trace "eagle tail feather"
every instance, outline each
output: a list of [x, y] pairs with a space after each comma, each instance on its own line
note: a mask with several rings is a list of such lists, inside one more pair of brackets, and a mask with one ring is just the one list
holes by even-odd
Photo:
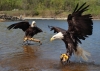
[[75, 55], [78, 57], [83, 57], [81, 58], [85, 61], [88, 61], [88, 57], [86, 56], [91, 56], [91, 54], [83, 49], [79, 46], [77, 46], [77, 51], [75, 51]]

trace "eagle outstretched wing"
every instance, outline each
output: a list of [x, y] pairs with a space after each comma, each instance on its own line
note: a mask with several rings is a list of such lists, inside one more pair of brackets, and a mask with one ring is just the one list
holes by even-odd
[[29, 27], [30, 26], [29, 22], [23, 21], [25, 22], [20, 22], [12, 24], [6, 28], [9, 30], [13, 28], [14, 29], [18, 29], [19, 28], [23, 30], [24, 31], [26, 31]]
[[49, 26], [48, 27], [52, 30], [50, 31], [54, 30], [54, 33], [63, 32], [61, 33], [66, 33], [66, 30], [59, 27]]
[[68, 32], [72, 34], [72, 36], [73, 34], [75, 38], [76, 37], [78, 39], [86, 40], [84, 39], [90, 35], [92, 35], [92, 31], [93, 27], [92, 17], [91, 14], [87, 14], [83, 15], [81, 14], [89, 9], [86, 9], [90, 6], [89, 5], [85, 6], [86, 3], [85, 3], [78, 8], [79, 4], [77, 4], [75, 9], [74, 9], [73, 13], [68, 15], [68, 19], [67, 19], [69, 27], [68, 28]]

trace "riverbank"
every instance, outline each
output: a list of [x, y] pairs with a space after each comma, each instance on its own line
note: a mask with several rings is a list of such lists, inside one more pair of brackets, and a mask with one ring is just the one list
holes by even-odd
[[[70, 15], [70, 12], [64, 12], [66, 11], [62, 12], [62, 11], [59, 13], [55, 14], [55, 11], [51, 11], [53, 12], [47, 10], [45, 11], [39, 12], [39, 14], [33, 14], [33, 12], [29, 10], [23, 11], [24, 10], [20, 10], [18, 11], [0, 11], [0, 14], [4, 14], [8, 16], [13, 16], [18, 18], [22, 18], [22, 20], [31, 19], [49, 19], [62, 20], [66, 20], [69, 13]], [[93, 17], [93, 20], [100, 20], [100, 15], [99, 14], [97, 15], [91, 13]], [[11, 19], [11, 21], [12, 21], [12, 20]]]
[[[38, 15], [40, 16], [22, 16], [23, 21], [24, 20], [29, 19], [40, 19], [45, 20], [43, 19], [50, 20], [48, 19], [61, 20], [67, 20], [67, 16], [69, 16], [65, 14], [61, 14], [59, 15], [53, 16], [55, 15], [51, 16], [53, 15], [48, 15], [44, 17], [45, 16]], [[92, 16], [93, 20], [100, 20], [100, 17], [98, 16], [93, 16], [93, 18]]]
[[25, 17], [23, 18], [24, 20], [29, 19], [40, 19], [44, 20], [45, 19], [49, 20], [50, 19], [61, 20], [67, 20], [67, 18], [43, 18], [39, 17], [41, 18], [37, 17]]
[[[40, 17], [24, 17], [23, 16], [22, 21], [25, 20], [37, 19], [46, 20], [52, 20], [50, 19], [55, 20], [67, 20], [67, 17], [61, 17], [63, 18], [59, 17], [53, 18], [48, 17], [44, 18]], [[8, 21], [4, 19], [0, 19], [0, 22]], [[99, 18], [93, 18], [93, 20], [100, 20]]]
[[[67, 17], [59, 18], [61, 17], [53, 18], [48, 18], [36, 17], [24, 17], [23, 19], [25, 20], [30, 19], [28, 20], [32, 19], [36, 19], [47, 20], [52, 20], [50, 19], [59, 20], [67, 20]], [[99, 18], [93, 18], [93, 20], [100, 20]]]

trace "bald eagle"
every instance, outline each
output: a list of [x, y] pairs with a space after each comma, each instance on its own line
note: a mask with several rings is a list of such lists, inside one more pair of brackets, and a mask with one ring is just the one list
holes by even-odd
[[91, 56], [89, 55], [91, 54], [82, 49], [79, 45], [80, 42], [80, 44], [82, 43], [81, 40], [85, 40], [88, 36], [92, 35], [93, 23], [91, 14], [84, 14], [83, 16], [83, 12], [87, 11], [89, 6], [90, 5], [85, 6], [86, 4], [87, 3], [83, 3], [79, 8], [79, 4], [77, 4], [73, 12], [71, 13], [73, 14], [69, 14], [67, 19], [68, 25], [68, 30], [63, 29], [58, 27], [51, 26], [47, 26], [52, 30], [54, 30], [54, 33], [58, 33], [54, 35], [53, 35], [50, 40], [52, 41], [56, 39], [60, 39], [63, 40], [64, 44], [65, 42], [66, 50], [66, 55], [68, 56], [67, 60], [68, 59], [73, 55], [71, 54], [75, 54], [81, 57], [85, 60], [87, 61], [88, 60], [87, 56]]
[[18, 29], [18, 28], [23, 30], [25, 32], [25, 36], [23, 42], [26, 42], [26, 40], [28, 44], [28, 40], [38, 42], [41, 44], [42, 44], [40, 41], [40, 40], [33, 38], [32, 37], [38, 33], [42, 32], [42, 30], [36, 26], [36, 22], [34, 20], [30, 26], [29, 22], [25, 21], [23, 21], [21, 22], [15, 23], [10, 25], [10, 26], [7, 27], [8, 30], [13, 29]]

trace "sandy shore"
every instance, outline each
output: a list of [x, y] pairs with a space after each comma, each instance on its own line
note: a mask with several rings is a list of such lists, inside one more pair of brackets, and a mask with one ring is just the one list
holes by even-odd
[[67, 18], [43, 18], [39, 17], [41, 18], [37, 17], [25, 17], [22, 19], [44, 19], [42, 20], [46, 19], [50, 19], [61, 20], [67, 20]]

